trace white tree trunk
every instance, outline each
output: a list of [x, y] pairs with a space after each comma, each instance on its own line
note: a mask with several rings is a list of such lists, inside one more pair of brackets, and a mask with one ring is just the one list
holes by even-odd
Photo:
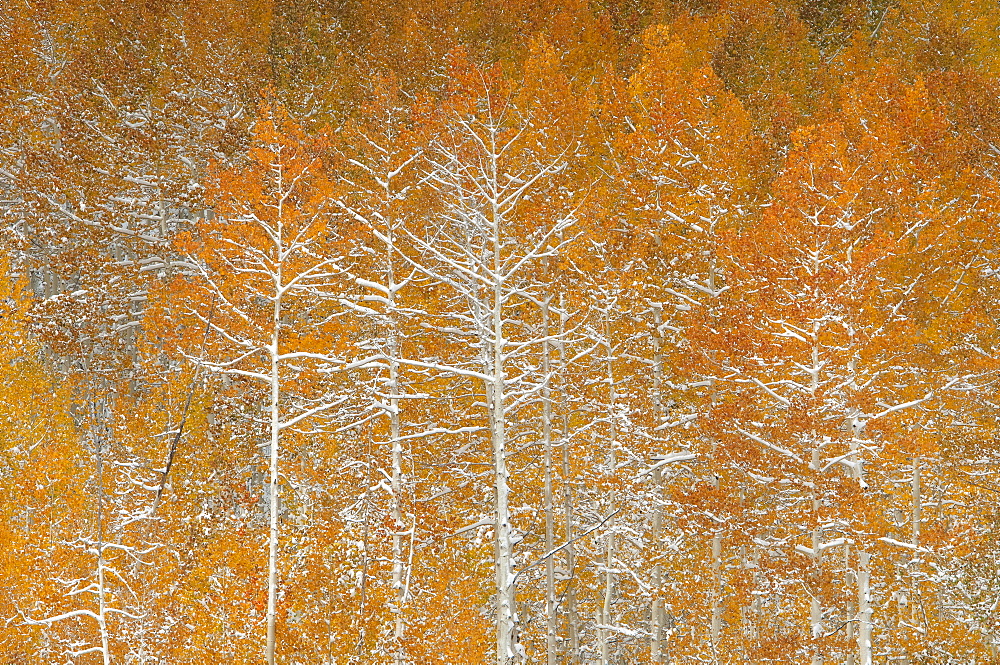
[[712, 599], [710, 633], [711, 651], [715, 656], [716, 663], [718, 661], [718, 647], [721, 635], [722, 605], [722, 563], [721, 559], [722, 545], [722, 534], [715, 533], [712, 540], [712, 567], [714, 578], [714, 586]]
[[[663, 638], [665, 614], [661, 595], [662, 575], [661, 563], [657, 561], [653, 567], [651, 575], [652, 600], [651, 605], [651, 642], [651, 663], [662, 663], [664, 659]], [[664, 406], [662, 397], [663, 367], [661, 332], [662, 318], [662, 305], [658, 303], [653, 305], [655, 331], [653, 336], [654, 352], [654, 371], [653, 399], [655, 414], [655, 423], [657, 427], [663, 424], [665, 420]], [[662, 525], [663, 517], [660, 503], [662, 496], [662, 474], [659, 466], [653, 473], [654, 500], [651, 535], [655, 558], [659, 556], [662, 539]]]
[[[278, 503], [280, 416], [280, 352], [281, 300], [283, 289], [281, 263], [283, 256], [283, 210], [284, 194], [278, 201], [275, 244], [276, 268], [274, 278], [275, 284], [269, 353], [270, 357], [270, 431], [269, 488], [268, 579], [267, 630], [265, 656], [268, 665], [275, 665], [277, 572], [279, 526], [278, 521], [279, 508]], [[284, 193], [283, 169], [279, 166], [277, 173], [277, 190]]]
[[430, 183], [448, 198], [447, 213], [442, 219], [441, 237], [431, 243], [410, 234], [416, 245], [444, 268], [442, 272], [422, 267], [418, 269], [455, 289], [469, 306], [474, 331], [468, 331], [483, 367], [475, 374], [453, 367], [452, 371], [479, 378], [485, 387], [491, 434], [493, 488], [494, 492], [496, 661], [500, 665], [523, 659], [524, 651], [519, 644], [514, 547], [518, 538], [511, 523], [508, 457], [506, 434], [507, 406], [507, 391], [520, 396], [524, 390], [536, 390], [538, 385], [526, 386], [526, 379], [515, 373], [514, 384], [508, 387], [508, 367], [525, 342], [506, 340], [504, 316], [513, 299], [539, 300], [530, 294], [545, 288], [526, 272], [534, 264], [558, 251], [550, 242], [575, 221], [569, 212], [553, 221], [541, 238], [533, 238], [515, 248], [519, 226], [509, 224], [518, 218], [517, 203], [562, 168], [561, 156], [547, 164], [514, 164], [511, 174], [499, 165], [518, 153], [517, 143], [531, 124], [525, 119], [508, 135], [509, 110], [494, 118], [490, 101], [486, 118], [458, 115], [443, 141], [434, 141]]
[[[403, 607], [405, 600], [404, 568], [403, 549], [404, 524], [402, 512], [402, 462], [403, 450], [401, 441], [398, 390], [399, 392], [399, 368], [395, 356], [390, 361], [390, 388], [392, 396], [390, 400], [390, 418], [391, 472], [391, 511], [393, 522], [392, 547], [393, 564], [392, 575], [392, 585], [394, 592], [394, 605], [392, 609], [395, 615], [393, 637], [395, 645], [395, 662], [400, 665], [404, 662], [405, 656], [402, 644], [405, 632], [405, 623], [403, 615]], [[396, 347], [394, 330], [391, 346]]]
[[106, 618], [106, 591], [104, 561], [103, 554], [104, 546], [103, 542], [99, 540], [98, 547], [98, 575], [99, 597], [99, 607], [98, 620], [102, 647], [101, 650], [104, 665], [110, 665], [111, 662], [109, 644], [109, 636]]
[[[400, 339], [396, 321], [395, 304], [396, 285], [393, 267], [394, 241], [392, 228], [386, 228], [387, 246], [387, 310], [389, 318], [388, 325], [390, 412], [391, 478], [391, 513], [393, 522], [392, 545], [393, 566], [392, 571], [392, 585], [394, 596], [392, 611], [395, 615], [393, 635], [395, 665], [402, 665], [405, 661], [405, 654], [402, 644], [405, 633], [405, 622], [402, 610], [406, 599], [406, 585], [404, 579], [403, 537], [406, 533], [402, 512], [403, 456], [399, 402], [398, 396], [401, 392], [399, 372]], [[391, 198], [390, 178], [386, 178], [386, 196]]]
[[101, 651], [104, 665], [110, 665], [111, 661], [109, 645], [109, 635], [106, 617], [107, 604], [104, 553], [105, 548], [104, 539], [103, 509], [104, 505], [103, 496], [103, 439], [99, 436], [95, 436], [95, 442], [97, 449], [98, 507], [97, 523], [98, 539], [97, 545], [98, 565], [98, 596], [99, 608], [97, 622], [98, 620], [101, 642]]
[[[552, 413], [552, 403], [550, 379], [551, 364], [550, 359], [551, 348], [548, 339], [550, 335], [549, 316], [549, 307], [550, 297], [546, 297], [542, 304], [543, 326], [543, 336], [546, 340], [543, 344], [542, 366], [544, 381], [542, 393], [543, 401], [543, 434], [545, 479], [544, 484], [545, 536], [545, 550], [547, 555], [553, 551], [555, 537], [553, 488]], [[548, 665], [557, 665], [557, 610], [554, 561], [552, 556], [548, 556], [546, 562], [546, 661]]]
[[919, 545], [920, 538], [921, 506], [922, 498], [921, 494], [920, 459], [916, 454], [913, 461], [913, 466], [911, 482], [911, 498], [912, 502], [911, 511], [911, 543], [915, 550]]
[[[611, 607], [613, 600], [613, 587], [614, 581], [613, 572], [615, 543], [614, 532], [610, 531], [606, 537], [605, 578], [605, 585], [604, 596], [601, 611], [601, 621], [602, 627], [599, 632], [601, 655], [601, 664], [606, 665], [611, 662], [609, 636], [612, 623]], [[609, 523], [609, 530], [614, 529], [614, 517]]]
[[871, 625], [872, 609], [870, 603], [870, 572], [869, 568], [870, 554], [866, 552], [858, 552], [859, 565], [857, 574], [858, 608], [858, 655], [859, 665], [872, 665], [871, 644]]
[[[651, 605], [651, 663], [664, 663], [664, 651], [663, 646], [664, 634], [664, 608], [660, 590], [662, 583], [662, 568], [660, 563], [656, 562], [653, 567], [651, 575], [651, 584], [653, 597]], [[656, 508], [653, 517], [652, 534], [653, 546], [658, 550], [662, 540], [662, 515], [660, 509]], [[653, 481], [658, 500], [661, 487], [662, 478], [661, 469], [656, 469], [653, 474]]]
[[515, 657], [514, 643], [516, 619], [514, 602], [515, 592], [513, 573], [512, 531], [509, 509], [509, 474], [506, 462], [506, 445], [504, 415], [504, 395], [500, 352], [494, 351], [494, 376], [492, 394], [492, 439], [496, 504], [496, 577], [498, 597], [497, 612], [497, 661], [499, 665], [504, 665]]
[[[920, 620], [917, 600], [919, 596], [918, 591], [918, 577], [920, 570], [918, 551], [920, 544], [920, 526], [922, 515], [921, 462], [919, 455], [914, 454], [911, 483], [911, 544], [913, 548], [909, 562], [910, 584], [909, 596], [906, 600], [910, 608], [910, 621], [912, 626], [918, 626]], [[909, 653], [906, 660], [909, 662]]]
[[576, 606], [575, 571], [574, 523], [573, 508], [573, 497], [571, 483], [570, 446], [571, 436], [568, 411], [570, 406], [566, 403], [566, 345], [564, 339], [568, 319], [562, 293], [560, 296], [560, 335], [559, 350], [561, 397], [563, 401], [561, 434], [562, 442], [563, 512], [566, 544], [565, 551], [565, 568], [568, 579], [565, 593], [568, 652], [567, 661], [571, 663], [578, 662], [580, 652], [578, 622]]
[[[852, 642], [856, 641], [857, 632], [857, 616], [855, 610], [855, 605], [853, 601], [847, 601], [847, 615], [849, 619], [846, 628], [846, 638], [848, 645]], [[844, 570], [850, 570], [851, 566], [851, 548], [850, 544], [845, 544], [844, 549]], [[856, 665], [856, 660], [857, 654], [852, 650], [848, 654], [845, 665]]]
[[[810, 620], [814, 652], [812, 660], [813, 665], [819, 665], [823, 662], [820, 650], [819, 640], [822, 636], [824, 631], [822, 621], [822, 606], [820, 596], [820, 590], [817, 586], [816, 593], [811, 599]], [[813, 529], [812, 536], [812, 554], [815, 567], [820, 575], [822, 570], [822, 547], [823, 531], [818, 527]], [[819, 498], [814, 487], [812, 493], [812, 507], [814, 518], [817, 524], [821, 523]], [[813, 450], [813, 468], [819, 471], [820, 450], [818, 446]], [[816, 439], [816, 433], [813, 431], [813, 438]]]
[[[495, 518], [497, 545], [496, 551], [497, 603], [497, 665], [504, 665], [517, 657], [515, 646], [517, 621], [512, 529], [509, 510], [509, 474], [507, 466], [505, 396], [505, 344], [503, 325], [503, 284], [499, 276], [503, 274], [501, 251], [501, 215], [494, 195], [492, 212], [493, 280], [493, 296], [491, 326], [493, 356], [491, 369], [492, 383], [491, 425], [494, 463], [494, 479], [496, 499], [496, 514]], [[498, 183], [497, 153], [495, 146], [491, 146], [491, 183]]]
[[[269, 490], [268, 585], [266, 660], [269, 665], [274, 665], [275, 661], [278, 539], [279, 532], [278, 519], [279, 510], [278, 502], [280, 413], [279, 402], [280, 398], [279, 331], [281, 311], [280, 287], [276, 291], [274, 303], [274, 315], [271, 345], [270, 428]], [[277, 280], [280, 285], [280, 268]]]
[[[609, 637], [613, 619], [611, 610], [613, 602], [614, 585], [615, 521], [613, 514], [618, 498], [611, 492], [609, 511], [613, 511], [608, 523], [608, 532], [606, 538], [605, 587], [601, 615], [602, 627], [599, 632], [602, 665], [606, 665], [611, 662]], [[610, 323], [605, 319], [604, 333], [607, 356], [607, 379], [609, 387], [609, 422], [610, 426], [609, 441], [608, 476], [613, 476], [616, 471], [616, 447], [617, 443], [616, 412], [616, 392], [612, 360], [613, 349], [610, 338]]]

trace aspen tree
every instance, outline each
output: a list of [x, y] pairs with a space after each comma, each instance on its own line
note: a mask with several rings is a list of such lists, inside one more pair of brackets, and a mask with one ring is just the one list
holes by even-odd
[[[531, 209], [530, 198], [558, 191], [557, 177], [565, 168], [571, 145], [548, 146], [544, 136], [533, 132], [530, 98], [521, 98], [496, 70], [479, 70], [457, 55], [451, 71], [456, 93], [447, 101], [444, 133], [431, 145], [429, 181], [444, 203], [439, 224], [423, 229], [423, 236], [409, 235], [415, 247], [424, 255], [418, 269], [452, 290], [468, 311], [454, 314], [467, 328], [460, 332], [475, 341], [476, 358], [446, 366], [408, 359], [404, 363], [477, 379], [484, 384], [490, 436], [494, 498], [493, 519], [496, 547], [496, 660], [501, 664], [522, 659], [525, 653], [518, 643], [517, 587], [515, 543], [521, 539], [511, 520], [511, 489], [508, 459], [513, 454], [508, 437], [509, 420], [526, 399], [533, 398], [544, 384], [515, 369], [517, 359], [538, 342], [516, 336], [514, 311], [544, 297], [530, 275], [543, 260], [555, 255], [568, 240], [559, 241], [573, 222], [573, 199], [559, 192], [559, 200], [570, 198], [539, 219], [524, 214]], [[557, 72], [541, 70], [556, 80]]]
[[[248, 166], [218, 173], [215, 214], [179, 240], [195, 268], [191, 277], [180, 282], [190, 293], [188, 317], [209, 329], [208, 343], [202, 365], [215, 372], [254, 380], [265, 388], [268, 440], [262, 447], [267, 455], [267, 593], [265, 659], [274, 664], [277, 653], [281, 503], [293, 498], [282, 490], [281, 447], [303, 421], [329, 415], [350, 400], [328, 377], [371, 363], [371, 358], [342, 358], [333, 335], [337, 325], [338, 309], [329, 305], [344, 293], [346, 270], [337, 263], [343, 259], [329, 250], [336, 231], [327, 224], [331, 212], [325, 209], [329, 189], [315, 143], [306, 137], [281, 107], [268, 102], [262, 106]], [[207, 317], [206, 300], [215, 302], [212, 320]], [[305, 329], [292, 328], [293, 321]]]
[[[633, 286], [657, 311], [655, 341], [643, 348], [652, 377], [655, 419], [649, 428], [690, 452], [707, 446], [705, 460], [712, 459], [713, 444], [682, 434], [672, 436], [675, 427], [684, 428], [711, 409], [698, 394], [715, 379], [686, 335], [691, 322], [719, 316], [720, 299], [732, 286], [727, 277], [725, 237], [738, 222], [755, 195], [749, 167], [761, 150], [751, 136], [748, 116], [737, 100], [723, 89], [722, 83], [699, 53], [710, 51], [717, 37], [711, 22], [683, 15], [672, 24], [652, 27], [642, 35], [646, 53], [636, 72], [608, 104], [607, 119], [619, 127], [612, 144], [619, 168], [614, 188], [622, 200], [614, 209], [620, 225], [631, 232], [622, 239], [629, 244], [614, 254], [616, 260], [629, 260]], [[657, 600], [659, 584], [654, 584], [651, 598], [650, 657], [661, 660], [668, 649], [663, 632], [669, 605]], [[672, 360], [670, 399], [682, 407], [669, 422], [655, 402], [665, 399], [664, 356]], [[716, 600], [708, 610], [713, 617], [692, 619], [705, 622], [708, 636], [701, 646], [712, 652], [716, 626], [721, 629], [721, 600]], [[664, 551], [647, 570], [651, 580], [669, 576], [673, 566]], [[692, 552], [704, 546], [711, 560], [715, 542], [714, 526], [688, 546]], [[655, 460], [677, 454], [658, 449], [651, 461], [656, 486], [664, 468]], [[700, 578], [720, 580], [716, 563], [709, 563]], [[688, 576], [679, 561], [676, 580]], [[700, 592], [714, 598], [719, 585]], [[656, 513], [651, 520], [662, 529], [663, 517]], [[689, 366], [700, 366], [697, 375], [685, 375]], [[717, 482], [710, 472], [702, 478], [709, 483]], [[693, 590], [681, 587], [675, 597]], [[725, 132], [728, 140], [713, 140]]]
[[416, 272], [404, 256], [407, 234], [401, 230], [418, 208], [421, 171], [426, 130], [419, 106], [404, 98], [395, 79], [374, 80], [372, 98], [361, 117], [347, 126], [339, 138], [338, 147], [347, 163], [335, 204], [342, 212], [362, 226], [361, 237], [354, 239], [363, 249], [373, 251], [376, 259], [355, 259], [353, 279], [363, 294], [342, 304], [354, 308], [358, 315], [377, 324], [376, 339], [361, 343], [382, 347], [387, 374], [373, 389], [372, 401], [389, 419], [388, 439], [390, 476], [389, 499], [392, 562], [391, 577], [393, 596], [390, 612], [393, 616], [392, 647], [395, 663], [406, 662], [405, 640], [406, 604], [411, 592], [411, 565], [415, 543], [415, 515], [405, 509], [406, 498], [413, 493], [404, 476], [404, 442], [440, 433], [433, 428], [412, 431], [403, 438], [403, 404], [428, 399], [431, 395], [409, 391], [404, 373], [407, 367], [401, 362], [407, 320], [414, 319], [421, 311], [406, 307], [403, 292], [412, 282]]
[[554, 462], [553, 455], [553, 434], [552, 385], [550, 309], [551, 296], [546, 295], [542, 303], [542, 370], [543, 430], [542, 434], [544, 450], [544, 475], [545, 548], [547, 558], [545, 565], [546, 660], [549, 665], [555, 665], [558, 656], [557, 641], [557, 625], [558, 621], [555, 576], [555, 562], [552, 556], [555, 546], [555, 502], [553, 488]]

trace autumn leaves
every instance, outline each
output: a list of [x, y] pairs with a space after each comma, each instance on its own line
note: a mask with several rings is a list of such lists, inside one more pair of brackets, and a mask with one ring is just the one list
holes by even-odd
[[[11, 628], [0, 644], [19, 659], [199, 662], [787, 662], [980, 661], [989, 655], [997, 582], [990, 477], [995, 467], [996, 209], [995, 87], [977, 35], [955, 36], [926, 7], [906, 6], [950, 46], [935, 57], [907, 41], [902, 10], [781, 5], [596, 10], [576, 2], [548, 10], [526, 3], [494, 8], [445, 31], [450, 8], [426, 5], [375, 29], [383, 6], [355, 12], [257, 3], [229, 14], [233, 26], [217, 39], [204, 21], [211, 8], [161, 15], [160, 32], [189, 39], [147, 51], [179, 66], [132, 71], [128, 84], [89, 84], [88, 71], [131, 50], [88, 31], [89, 47], [63, 33], [40, 43], [48, 54], [18, 115], [20, 147], [3, 153], [13, 255], [25, 277], [0, 322], [10, 344], [0, 386], [11, 405], [31, 395], [25, 411], [5, 410], [0, 485], [8, 494], [3, 571], [19, 581], [0, 595]], [[890, 57], [888, 36], [911, 49]], [[32, 103], [49, 109], [33, 126]]]

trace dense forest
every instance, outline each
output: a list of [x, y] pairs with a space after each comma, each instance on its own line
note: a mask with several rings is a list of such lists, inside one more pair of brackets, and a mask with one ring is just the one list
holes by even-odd
[[443, 0], [0, 0], [0, 552], [0, 660], [4, 663], [138, 664], [707, 663], [1000, 664], [1000, 333], [1000, 15], [994, 2], [969, 0]]

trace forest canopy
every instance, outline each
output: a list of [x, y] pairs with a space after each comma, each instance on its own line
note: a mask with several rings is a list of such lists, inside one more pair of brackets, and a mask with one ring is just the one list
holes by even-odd
[[0, 659], [5, 663], [145, 664], [700, 663], [1000, 663], [1000, 406], [992, 395], [1000, 378], [1000, 11], [981, 0], [488, 0], [479, 2], [312, 0], [6, 0], [0, 7], [0, 456]]

